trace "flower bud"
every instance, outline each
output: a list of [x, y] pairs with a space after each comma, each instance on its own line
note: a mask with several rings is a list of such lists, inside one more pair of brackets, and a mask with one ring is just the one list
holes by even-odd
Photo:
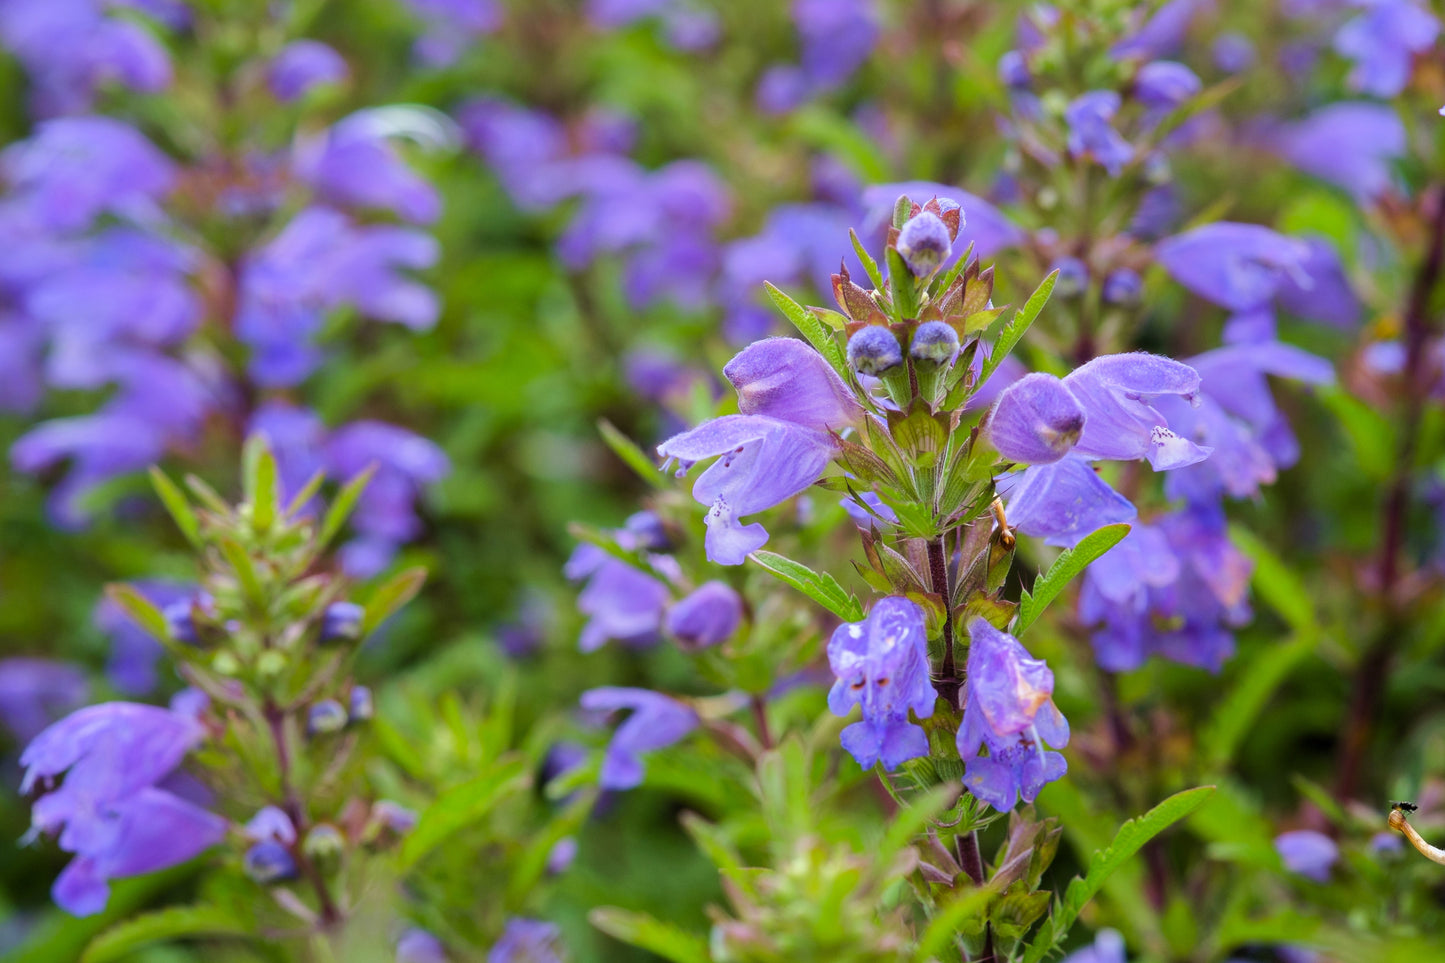
[[942, 219], [930, 212], [922, 211], [903, 225], [895, 246], [914, 275], [920, 277], [928, 276], [938, 269], [951, 253], [951, 240], [948, 229]]
[[297, 874], [297, 867], [294, 858], [286, 846], [273, 840], [265, 840], [252, 845], [247, 851], [243, 860], [243, 867], [247, 876], [258, 883], [268, 885], [295, 878]]
[[1026, 89], [1031, 81], [1029, 69], [1023, 53], [1017, 50], [1010, 50], [1003, 54], [997, 65], [999, 79], [1009, 88], [1018, 89]]
[[309, 735], [327, 734], [337, 732], [346, 726], [348, 719], [348, 711], [335, 699], [324, 699], [312, 705], [308, 712], [306, 729]]
[[375, 712], [373, 694], [367, 686], [356, 686], [351, 689], [349, 696], [349, 722], [354, 723], [365, 722], [373, 718]]
[[734, 589], [721, 581], [709, 581], [670, 608], [667, 617], [667, 630], [685, 649], [694, 650], [710, 647], [724, 641], [736, 631], [742, 616], [742, 599]]
[[1172, 109], [1179, 106], [1197, 94], [1202, 88], [1202, 83], [1196, 74], [1185, 65], [1171, 61], [1156, 61], [1142, 66], [1135, 78], [1134, 92], [1139, 101], [1148, 107], [1159, 109]]
[[327, 607], [322, 619], [321, 630], [321, 641], [354, 640], [360, 637], [364, 609], [358, 604], [347, 602], [336, 602]]
[[1103, 284], [1103, 298], [1107, 303], [1121, 305], [1132, 305], [1138, 302], [1142, 289], [1142, 281], [1137, 272], [1127, 268], [1121, 268], [1109, 274]]
[[917, 363], [943, 366], [950, 362], [957, 353], [960, 343], [956, 330], [950, 325], [941, 321], [929, 321], [919, 326], [913, 336], [909, 350], [910, 357]]
[[1070, 256], [1057, 258], [1050, 267], [1059, 272], [1053, 293], [1060, 298], [1071, 298], [1080, 296], [1086, 291], [1089, 281], [1088, 267], [1080, 259]]
[[887, 328], [880, 326], [868, 326], [858, 330], [849, 340], [847, 346], [847, 357], [850, 364], [859, 373], [872, 376], [880, 376], [902, 364], [903, 360], [902, 350], [895, 336]]
[[389, 843], [410, 832], [417, 823], [418, 817], [415, 812], [389, 800], [380, 800], [372, 805], [369, 817], [361, 833], [361, 841], [369, 845]]
[[193, 613], [191, 599], [186, 599], [166, 605], [162, 611], [171, 637], [184, 644], [195, 645], [199, 643], [199, 635]]
[[1047, 464], [1058, 461], [1077, 443], [1085, 425], [1085, 411], [1063, 381], [1047, 373], [1035, 373], [1023, 377], [1002, 392], [990, 416], [987, 430], [994, 445], [1005, 459], [1026, 464]]
[[345, 839], [340, 830], [329, 824], [323, 823], [315, 826], [307, 833], [302, 845], [302, 852], [324, 873], [330, 873], [336, 868], [345, 849]]

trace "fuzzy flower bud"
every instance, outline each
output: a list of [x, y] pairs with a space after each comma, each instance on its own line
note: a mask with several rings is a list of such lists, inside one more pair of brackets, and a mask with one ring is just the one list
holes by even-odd
[[897, 239], [896, 248], [914, 275], [920, 277], [928, 276], [938, 269], [948, 257], [952, 248], [950, 234], [942, 219], [928, 211], [923, 211], [905, 223]]
[[349, 721], [355, 723], [368, 721], [373, 718], [375, 712], [373, 695], [368, 686], [354, 686], [350, 692], [349, 697]]
[[1082, 295], [1088, 287], [1089, 275], [1087, 266], [1079, 258], [1068, 256], [1057, 258], [1050, 268], [1059, 272], [1054, 291], [1055, 295], [1062, 298], [1070, 298]]
[[341, 640], [354, 640], [359, 638], [364, 610], [360, 605], [348, 602], [337, 602], [329, 605], [323, 616], [321, 628], [321, 638], [322, 642]]
[[885, 327], [872, 325], [860, 329], [851, 337], [847, 345], [847, 357], [851, 366], [862, 375], [880, 376], [903, 363], [902, 350], [895, 336]]
[[256, 882], [266, 886], [297, 877], [297, 867], [293, 857], [285, 845], [274, 840], [265, 840], [252, 845], [247, 851], [243, 860], [243, 867], [247, 876]]
[[309, 735], [316, 735], [338, 732], [346, 726], [348, 719], [347, 710], [335, 699], [325, 699], [313, 704], [308, 712], [306, 730]]
[[919, 326], [910, 342], [909, 354], [915, 362], [931, 363], [940, 366], [945, 365], [953, 359], [959, 349], [960, 343], [957, 333], [951, 325], [940, 321], [930, 321]]
[[345, 848], [345, 839], [340, 830], [329, 824], [323, 823], [315, 826], [307, 834], [302, 844], [302, 849], [306, 856], [320, 867], [323, 872], [329, 872], [336, 867]]
[[1002, 456], [1012, 461], [1030, 464], [1049, 464], [1063, 458], [1078, 441], [1084, 429], [1086, 412], [1062, 380], [1045, 373], [1034, 373], [1025, 376], [1004, 390], [996, 403], [988, 424], [989, 436]]

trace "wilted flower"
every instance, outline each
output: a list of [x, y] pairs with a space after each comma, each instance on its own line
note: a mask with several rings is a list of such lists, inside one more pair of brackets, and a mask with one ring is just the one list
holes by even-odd
[[688, 735], [700, 723], [695, 712], [679, 701], [646, 689], [618, 687], [602, 687], [585, 691], [579, 700], [582, 708], [591, 711], [633, 710], [632, 715], [619, 726], [605, 754], [599, 778], [601, 788], [621, 790], [633, 788], [642, 782], [644, 771], [641, 755], [673, 744]]
[[930, 679], [926, 632], [922, 612], [915, 602], [899, 597], [889, 597], [879, 601], [862, 622], [844, 624], [835, 629], [827, 648], [830, 667], [837, 678], [828, 695], [829, 708], [837, 716], [847, 716], [855, 705], [861, 706], [863, 719], [844, 728], [841, 737], [843, 746], [865, 770], [881, 760], [885, 770], [895, 770], [906, 760], [929, 754], [927, 736], [923, 728], [909, 721], [910, 710], [921, 719], [932, 715], [937, 696]]
[[[1000, 811], [1012, 809], [1018, 799], [1031, 804], [1044, 784], [1063, 777], [1068, 767], [1062, 755], [1046, 748], [1067, 746], [1070, 734], [1068, 723], [1052, 702], [1053, 676], [1044, 661], [1033, 659], [1015, 637], [999, 631], [982, 618], [975, 618], [967, 625], [970, 638], [964, 717], [957, 739], [958, 750], [965, 763], [964, 785], [972, 794]], [[988, 756], [977, 755], [987, 746]]]

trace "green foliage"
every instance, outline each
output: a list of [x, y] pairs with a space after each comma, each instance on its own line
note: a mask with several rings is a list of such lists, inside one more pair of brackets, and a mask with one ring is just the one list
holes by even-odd
[[1130, 525], [1121, 523], [1102, 527], [1085, 537], [1075, 546], [1062, 552], [1047, 571], [1038, 576], [1031, 591], [1025, 590], [1021, 595], [1018, 612], [1012, 627], [1013, 634], [1021, 635], [1063, 591], [1065, 587], [1091, 563], [1117, 544], [1130, 532]]
[[794, 588], [843, 620], [849, 622], [862, 620], [864, 613], [862, 607], [856, 597], [846, 592], [830, 574], [816, 572], [797, 562], [772, 552], [759, 550], [750, 554], [749, 558], [770, 574]]
[[245, 938], [251, 935], [249, 923], [221, 907], [199, 905], [168, 908], [144, 914], [113, 926], [90, 941], [78, 963], [109, 963], [130, 958], [135, 951], [149, 944], [199, 937], [209, 939], [219, 937]]

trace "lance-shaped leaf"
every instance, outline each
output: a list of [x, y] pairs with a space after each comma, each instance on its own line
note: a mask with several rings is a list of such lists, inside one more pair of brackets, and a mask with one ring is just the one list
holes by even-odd
[[1035, 580], [1032, 591], [1025, 590], [1021, 595], [1017, 620], [1011, 632], [1017, 636], [1022, 634], [1062, 592], [1067, 585], [1091, 563], [1117, 544], [1129, 533], [1130, 527], [1126, 522], [1101, 527], [1083, 539], [1072, 548], [1062, 552], [1049, 569]]
[[830, 574], [816, 572], [802, 564], [775, 553], [759, 550], [747, 556], [755, 563], [847, 622], [860, 621], [864, 616], [863, 608], [856, 597], [846, 592]]
[[808, 341], [846, 381], [849, 373], [845, 356], [827, 326], [814, 315], [808, 311], [771, 283], [765, 283], [765, 287], [772, 301]]
[[151, 466], [150, 477], [157, 494], [181, 532], [194, 547], [203, 548], [197, 516], [182, 491], [157, 466]]
[[111, 927], [92, 940], [80, 958], [80, 963], [109, 963], [116, 960], [130, 959], [135, 951], [150, 944], [185, 938], [245, 937], [249, 934], [246, 924], [229, 911], [218, 906], [184, 906], [169, 908], [141, 915]]
[[366, 604], [361, 629], [362, 638], [368, 635], [415, 596], [425, 581], [427, 574], [425, 568], [416, 567], [399, 573], [377, 588]]
[[589, 921], [601, 931], [623, 942], [643, 949], [674, 963], [710, 963], [711, 957], [704, 937], [688, 932], [643, 913], [634, 912], [615, 907], [597, 907], [588, 914]]
[[1016, 312], [1000, 333], [990, 355], [983, 365], [978, 384], [984, 384], [998, 367], [1008, 356], [1038, 316], [1047, 302], [1055, 285], [1059, 273], [1056, 269], [1044, 279], [1022, 308]]
[[661, 489], [667, 487], [663, 473], [659, 471], [653, 459], [643, 452], [641, 448], [608, 420], [604, 418], [598, 420], [597, 427], [603, 439], [615, 454], [644, 481], [653, 487]]

